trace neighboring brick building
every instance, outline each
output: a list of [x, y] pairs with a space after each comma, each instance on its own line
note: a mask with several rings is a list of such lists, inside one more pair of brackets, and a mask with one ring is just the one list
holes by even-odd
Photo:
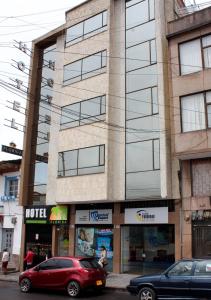
[[181, 219], [181, 255], [184, 257], [198, 257], [211, 255], [211, 165], [211, 91], [211, 9], [210, 7], [169, 23], [168, 31], [170, 64], [169, 65], [171, 76], [171, 95], [172, 145], [172, 153], [175, 169], [180, 173], [181, 183], [182, 204]]

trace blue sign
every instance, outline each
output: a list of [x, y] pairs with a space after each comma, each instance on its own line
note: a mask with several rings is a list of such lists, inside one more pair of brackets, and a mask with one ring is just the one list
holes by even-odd
[[0, 198], [2, 202], [13, 201], [17, 200], [16, 199], [16, 197], [14, 196], [1, 196], [1, 198]]

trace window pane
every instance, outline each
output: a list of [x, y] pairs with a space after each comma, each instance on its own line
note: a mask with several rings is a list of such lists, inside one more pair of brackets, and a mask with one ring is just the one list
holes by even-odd
[[147, 67], [127, 73], [126, 79], [127, 93], [154, 86], [158, 85], [157, 84], [157, 65], [152, 65], [148, 67]]
[[211, 47], [205, 49], [203, 49], [204, 59], [204, 64], [205, 68], [210, 68], [211, 66]]
[[145, 66], [150, 65], [150, 51], [149, 42], [147, 42], [127, 49], [126, 52], [126, 70], [127, 72], [133, 70], [144, 67]]
[[106, 26], [107, 24], [107, 11], [104, 11], [103, 14], [103, 26]]
[[75, 62], [74, 62], [68, 65], [64, 66], [64, 81], [65, 81], [72, 78], [79, 76], [81, 76], [81, 65], [82, 61], [80, 60]]
[[129, 144], [126, 145], [126, 172], [133, 172], [149, 170], [153, 170], [153, 158], [152, 145], [152, 141], [144, 141], [146, 142], [141, 142]]
[[100, 68], [101, 68], [101, 52], [100, 52], [96, 54], [83, 59], [83, 64], [82, 66], [83, 70], [83, 74], [86, 73], [90, 72], [94, 70], [96, 70]]
[[207, 116], [208, 122], [208, 127], [211, 128], [211, 105], [209, 105], [207, 106], [207, 110], [208, 118]]
[[63, 259], [59, 259], [57, 262], [58, 266], [61, 268], [72, 268], [73, 266], [73, 261], [71, 260]]
[[139, 199], [145, 197], [160, 197], [160, 171], [145, 171], [147, 172], [130, 173], [126, 175], [126, 199]]
[[154, 169], [160, 169], [160, 142], [159, 140], [155, 140], [153, 141], [154, 145]]
[[183, 132], [193, 131], [196, 130], [205, 129], [205, 117], [204, 98], [203, 93], [200, 94], [192, 95], [184, 97], [181, 98], [182, 118], [182, 126]]
[[126, 31], [126, 47], [128, 47], [139, 44], [148, 40], [154, 39], [155, 37], [155, 21], [150, 21], [152, 22], [149, 22], [139, 26]]
[[127, 143], [145, 140], [148, 139], [154, 139], [159, 138], [160, 134], [159, 123], [160, 120], [158, 115], [153, 115], [155, 116], [149, 116], [141, 118], [128, 121], [127, 122], [127, 132], [126, 137]]
[[95, 98], [88, 100], [90, 101], [85, 101], [81, 102], [81, 119], [88, 118], [93, 116], [97, 116], [100, 115], [100, 97], [96, 98]]
[[126, 29], [128, 29], [134, 27], [138, 25], [146, 22], [149, 20], [148, 1], [149, 0], [146, 0], [141, 2], [136, 5], [132, 6], [126, 10]]
[[151, 48], [151, 64], [158, 62], [157, 61], [156, 46], [156, 42], [157, 41], [153, 40], [150, 42]]
[[95, 30], [101, 27], [102, 27], [102, 14], [98, 14], [100, 15], [97, 15], [87, 20], [85, 20], [84, 25], [84, 33], [86, 36], [86, 34]]
[[100, 147], [100, 163], [98, 164], [103, 165], [105, 164], [105, 147], [106, 146], [102, 145]]
[[101, 99], [101, 114], [105, 114], [106, 112], [106, 96], [102, 96]]
[[47, 184], [48, 170], [48, 164], [46, 163], [39, 162], [35, 163], [35, 175], [34, 184], [37, 185], [43, 184]]
[[103, 173], [105, 170], [105, 166], [98, 166], [94, 167], [90, 167], [82, 168], [78, 170], [78, 175], [86, 175], [90, 174]]
[[194, 272], [194, 276], [210, 276], [211, 274], [211, 261], [209, 260], [202, 260], [204, 261], [199, 261], [196, 263], [196, 267]]
[[179, 48], [180, 53], [180, 58], [181, 74], [183, 75], [193, 73], [202, 70], [202, 66], [201, 49], [200, 39], [199, 39], [181, 44]]
[[153, 105], [153, 114], [157, 114], [159, 111], [158, 96], [157, 91], [158, 93], [157, 88], [158, 87], [153, 87], [152, 90], [152, 97], [153, 101], [152, 99]]
[[155, 18], [155, 9], [154, 0], [149, 0], [150, 15], [150, 20], [151, 20]]
[[168, 272], [168, 275], [171, 276], [189, 276], [191, 275], [192, 265], [193, 267], [193, 262], [189, 261], [184, 261], [186, 262], [180, 262]]
[[100, 67], [105, 67], [107, 64], [107, 51], [103, 51], [102, 54], [102, 66]]
[[76, 103], [71, 105], [63, 107], [62, 106], [61, 125], [64, 124], [71, 123], [79, 120], [80, 116], [80, 103]]
[[202, 43], [203, 47], [206, 47], [211, 46], [211, 35], [209, 35], [202, 38]]
[[126, 7], [130, 7], [130, 6], [140, 2], [144, 0], [127, 0], [129, 1], [126, 0]]
[[61, 176], [68, 176], [66, 172], [69, 170], [73, 169], [77, 169], [77, 150], [75, 150], [71, 151], [63, 152], [59, 153], [59, 171], [61, 171]]
[[140, 117], [147, 115], [151, 115], [152, 111], [151, 96], [151, 89], [146, 89], [132, 93], [127, 94], [126, 105], [127, 103], [127, 112], [126, 110], [127, 118], [128, 120]]
[[211, 91], [207, 92], [206, 93], [206, 101], [207, 103], [211, 103]]
[[67, 29], [66, 34], [66, 42], [69, 42], [83, 36], [83, 23], [79, 23], [79, 24], [73, 26]]
[[99, 147], [97, 146], [98, 147], [93, 147], [81, 149], [79, 149], [78, 167], [78, 168], [82, 168], [98, 166], [99, 164]]

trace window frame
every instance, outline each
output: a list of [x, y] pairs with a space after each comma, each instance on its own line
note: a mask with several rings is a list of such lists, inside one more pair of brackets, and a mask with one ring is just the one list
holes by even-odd
[[[206, 69], [210, 69], [211, 67], [205, 67], [204, 53], [204, 49], [209, 48], [211, 48], [211, 46], [209, 46], [203, 47], [203, 44], [202, 39], [210, 35], [211, 37], [211, 33], [195, 38], [193, 38], [189, 40], [178, 43], [178, 49], [179, 65], [179, 76], [186, 76], [200, 72]], [[202, 69], [197, 71], [185, 74], [182, 74], [181, 65], [181, 58], [180, 49], [180, 45], [193, 41], [196, 41], [194, 40], [199, 40], [200, 42], [201, 52], [200, 50], [201, 55], [202, 65]]]
[[[75, 149], [64, 151], [58, 153], [58, 163], [57, 178], [71, 177], [75, 176], [90, 175], [94, 174], [103, 173], [105, 172], [105, 144], [102, 144], [98, 145]], [[86, 149], [90, 149], [91, 148], [98, 148], [98, 165], [86, 167], [79, 167], [79, 151], [82, 150]], [[59, 158], [60, 154], [69, 152], [73, 152], [71, 151], [77, 151], [77, 155], [76, 168], [72, 169], [65, 169], [59, 170]], [[99, 168], [104, 167], [102, 172], [101, 170], [98, 172], [96, 171], [92, 173], [80, 173], [80, 170], [89, 170], [93, 168]], [[76, 171], [76, 174], [70, 175], [72, 174], [66, 175], [65, 174], [66, 170], [67, 171]], [[101, 149], [103, 149], [103, 157], [101, 157]], [[58, 173], [63, 173], [63, 175], [61, 174]]]
[[[80, 59], [64, 65], [63, 70], [63, 86], [65, 86], [70, 85], [95, 76], [102, 74], [105, 71], [103, 71], [87, 77], [85, 76], [84, 78], [84, 75], [91, 74], [99, 70], [103, 70], [106, 69], [107, 65], [107, 49], [104, 49], [104, 50], [94, 53]], [[83, 63], [86, 59], [97, 55], [101, 56], [100, 62], [100, 67], [92, 70], [88, 72], [83, 72]], [[69, 66], [77, 62], [80, 62], [80, 74], [76, 76], [66, 79], [64, 79], [64, 77], [65, 67]], [[103, 65], [103, 53], [105, 53], [106, 61], [105, 65]], [[78, 76], [79, 78], [79, 80], [74, 81], [75, 78], [76, 80]], [[69, 82], [70, 81], [72, 82]]]
[[[104, 118], [102, 118], [100, 119], [101, 116], [105, 116], [106, 114], [106, 94], [83, 100], [79, 102], [77, 102], [61, 107], [61, 113], [60, 126], [60, 130], [63, 130], [77, 127], [85, 125], [87, 125], [104, 120]], [[95, 103], [95, 99], [98, 99], [96, 98], [100, 98], [99, 103], [100, 101], [100, 107], [99, 105], [100, 110], [100, 114], [94, 115], [92, 116], [87, 114], [87, 117], [83, 117], [81, 112], [82, 110], [83, 103], [87, 102], [91, 102]], [[61, 123], [62, 119], [62, 110], [66, 108], [71, 110], [71, 106], [77, 104], [79, 104], [79, 116], [78, 120], [74, 120], [69, 122], [63, 123]], [[62, 128], [62, 126], [64, 126], [67, 124], [75, 123], [78, 122], [78, 125], [69, 126]], [[105, 97], [105, 112], [102, 112], [103, 100]], [[85, 119], [86, 120], [90, 120], [90, 122], [86, 123]], [[99, 118], [99, 119], [97, 118], [98, 116]], [[94, 120], [91, 119], [95, 118], [94, 119]]]
[[[18, 176], [5, 176], [5, 182], [4, 195], [10, 197], [14, 197], [16, 200], [18, 193], [19, 183]], [[15, 193], [10, 194], [10, 184], [13, 180], [14, 181], [16, 182], [17, 192], [16, 194], [16, 190], [15, 189]]]
[[[203, 91], [180, 96], [180, 113], [181, 133], [185, 134], [186, 133], [194, 132], [198, 131], [207, 130], [211, 129], [211, 124], [209, 128], [208, 123], [208, 106], [211, 106], [211, 102], [209, 103], [207, 103], [206, 98], [207, 98], [206, 95], [208, 92], [211, 92], [211, 90], [205, 90], [207, 91]], [[183, 128], [182, 108], [182, 98], [186, 98], [185, 97], [197, 95], [198, 94], [202, 94], [204, 102], [203, 101], [204, 106], [205, 120], [205, 128], [201, 129], [199, 129], [188, 131], [184, 131]]]
[[[107, 30], [108, 22], [108, 10], [104, 10], [82, 21], [71, 26], [67, 28], [66, 27], [65, 34], [65, 48], [82, 41], [85, 39], [89, 38], [95, 35], [95, 34], [91, 34], [96, 32], [96, 34], [106, 31]], [[84, 32], [85, 28], [85, 22], [99, 15], [100, 15], [101, 15], [101, 24], [102, 26], [85, 34]], [[76, 26], [80, 24], [82, 24], [82, 35], [73, 39], [69, 41], [67, 41], [67, 33], [68, 29], [72, 29], [71, 28]], [[106, 25], [102, 24], [104, 23], [104, 15], [105, 11], [107, 14], [107, 20]]]
[[[152, 146], [152, 153], [151, 151], [152, 159], [152, 169], [139, 170], [133, 171], [128, 171], [127, 164], [126, 162], [126, 174], [137, 173], [141, 173], [153, 171], [157, 171], [160, 170], [160, 138], [153, 138], [155, 139], [144, 140], [133, 142], [126, 143], [126, 146], [133, 144], [138, 144], [142, 143], [151, 142]], [[155, 142], [158, 142], [159, 146], [159, 159], [158, 164], [159, 162], [159, 168], [157, 168], [156, 169], [155, 164], [156, 166], [155, 161], [156, 156], [155, 151]], [[127, 147], [126, 148], [126, 152], [128, 152]], [[126, 160], [129, 161], [129, 159]]]

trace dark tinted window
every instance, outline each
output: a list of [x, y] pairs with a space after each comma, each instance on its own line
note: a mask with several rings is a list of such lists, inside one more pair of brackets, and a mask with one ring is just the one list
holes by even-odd
[[58, 264], [60, 268], [72, 268], [73, 266], [73, 261], [68, 259], [60, 259], [59, 261], [58, 259]]
[[95, 269], [100, 267], [96, 260], [81, 260], [80, 263], [81, 267], [86, 268], [93, 268]]
[[58, 269], [59, 267], [55, 259], [51, 259], [49, 260], [48, 260], [44, 262], [39, 265], [39, 269], [42, 270]]

